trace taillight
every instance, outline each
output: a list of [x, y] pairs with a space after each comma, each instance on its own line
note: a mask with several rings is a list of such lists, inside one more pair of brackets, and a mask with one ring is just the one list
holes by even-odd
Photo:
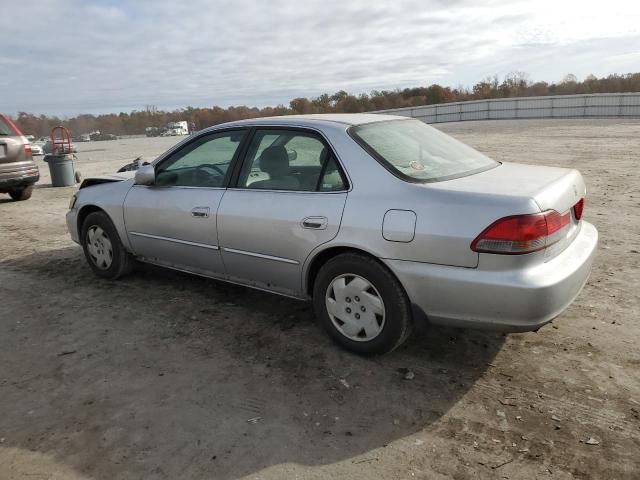
[[496, 221], [483, 231], [471, 244], [471, 249], [477, 252], [501, 254], [522, 254], [534, 252], [545, 248], [560, 240], [565, 231], [571, 222], [571, 211], [561, 214], [552, 209], [542, 213], [505, 217]]
[[584, 206], [584, 198], [581, 198], [576, 204], [573, 208], [575, 217], [578, 221], [582, 217]]
[[24, 147], [25, 159], [28, 160], [32, 160], [33, 156], [32, 155], [32, 149], [30, 144], [25, 144]]

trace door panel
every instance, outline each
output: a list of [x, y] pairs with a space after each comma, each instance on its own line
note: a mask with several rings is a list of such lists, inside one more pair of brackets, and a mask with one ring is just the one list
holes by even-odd
[[195, 136], [178, 150], [155, 165], [155, 185], [150, 186], [134, 185], [125, 199], [124, 210], [125, 223], [129, 240], [135, 253], [150, 261], [207, 275], [220, 276], [224, 274], [224, 268], [218, 246], [218, 234], [216, 224], [216, 213], [225, 191], [224, 184], [246, 134], [247, 129], [233, 129]]
[[347, 194], [341, 193], [294, 192], [229, 189], [224, 195], [218, 213], [218, 223], [221, 252], [227, 274], [232, 280], [297, 296], [302, 294], [302, 267], [309, 253], [319, 245], [332, 239], [337, 235]]
[[224, 271], [217, 243], [216, 212], [225, 189], [143, 186], [138, 185], [131, 188], [125, 200], [125, 223], [129, 240], [136, 255], [142, 256], [151, 261], [204, 274], [215, 275], [222, 275]]

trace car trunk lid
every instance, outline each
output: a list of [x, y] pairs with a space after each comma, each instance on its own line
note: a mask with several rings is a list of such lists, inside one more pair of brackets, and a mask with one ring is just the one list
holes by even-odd
[[0, 136], [0, 163], [8, 163], [17, 162], [25, 160], [24, 150], [25, 152], [25, 140], [21, 137], [14, 137]]
[[[551, 211], [557, 212], [570, 220], [567, 227], [551, 238], [535, 257], [545, 261], [557, 255], [569, 245], [579, 230], [579, 220], [573, 207], [587, 194], [583, 178], [578, 171], [569, 169], [509, 163], [503, 163], [492, 169], [457, 179], [427, 184], [423, 184], [424, 188], [446, 191], [457, 196], [462, 195], [470, 205], [468, 216], [465, 221], [465, 241], [469, 250], [473, 241], [486, 229], [495, 222], [506, 217], [523, 215], [533, 215]], [[470, 258], [460, 265], [470, 266]], [[467, 258], [461, 255], [460, 259]]]
[[[526, 197], [535, 201], [541, 211], [552, 210], [563, 213], [572, 208], [586, 194], [586, 186], [580, 173], [576, 170], [553, 167], [525, 165], [505, 162], [495, 168], [480, 173], [457, 179], [431, 184], [433, 187], [463, 192], [487, 194], [497, 197]], [[529, 212], [513, 212], [516, 214]]]

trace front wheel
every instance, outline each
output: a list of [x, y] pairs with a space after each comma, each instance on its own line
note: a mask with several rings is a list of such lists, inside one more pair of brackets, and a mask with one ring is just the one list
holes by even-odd
[[356, 353], [366, 355], [387, 353], [401, 345], [411, 333], [412, 321], [410, 303], [402, 286], [391, 272], [383, 265], [373, 258], [358, 253], [345, 253], [337, 256], [328, 261], [320, 270], [315, 280], [313, 296], [314, 308], [318, 318], [331, 337], [342, 346]]
[[103, 212], [95, 212], [88, 215], [83, 223], [81, 231], [81, 240], [85, 256], [91, 268], [95, 274], [103, 278], [114, 280], [130, 272], [133, 266], [133, 260], [131, 256], [125, 249], [121, 242], [115, 227], [109, 217]]

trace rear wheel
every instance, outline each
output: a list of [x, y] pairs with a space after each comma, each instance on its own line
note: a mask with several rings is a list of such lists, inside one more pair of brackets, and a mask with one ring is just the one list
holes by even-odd
[[382, 354], [392, 351], [403, 343], [411, 332], [412, 321], [410, 303], [402, 286], [389, 270], [373, 258], [358, 253], [345, 253], [337, 256], [328, 261], [320, 270], [315, 280], [313, 296], [314, 308], [318, 318], [332, 338], [343, 347], [360, 354]]
[[29, 199], [32, 195], [34, 187], [33, 185], [28, 185], [28, 186], [16, 189], [10, 190], [9, 194], [13, 200], [18, 201], [23, 201]]
[[130, 272], [133, 266], [133, 258], [124, 248], [113, 224], [108, 216], [103, 212], [95, 212], [88, 215], [83, 223], [81, 231], [81, 240], [86, 259], [95, 274], [103, 278], [116, 279]]

